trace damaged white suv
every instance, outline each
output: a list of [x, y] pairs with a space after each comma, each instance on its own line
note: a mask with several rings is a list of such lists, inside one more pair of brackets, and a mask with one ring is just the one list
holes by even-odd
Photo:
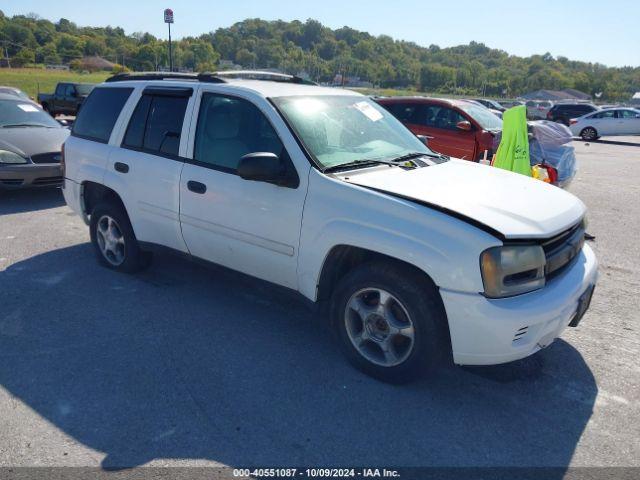
[[573, 195], [539, 181], [475, 163], [443, 157], [431, 151], [390, 114], [368, 98], [349, 91], [308, 85], [295, 77], [251, 74], [252, 80], [225, 75], [122, 74], [95, 88], [84, 104], [64, 149], [66, 203], [87, 221], [99, 262], [116, 270], [132, 273], [148, 264], [153, 247], [161, 246], [228, 267], [296, 291], [316, 304], [327, 305], [326, 314], [349, 361], [367, 373], [391, 383], [410, 380], [448, 355], [457, 364], [477, 365], [496, 364], [523, 358], [550, 344], [569, 325], [576, 326], [589, 305], [597, 276], [597, 260], [584, 239], [585, 206]]

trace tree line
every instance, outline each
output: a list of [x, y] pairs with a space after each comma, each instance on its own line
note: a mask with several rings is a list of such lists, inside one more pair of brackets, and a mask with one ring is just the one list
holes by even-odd
[[[444, 48], [434, 45], [424, 47], [412, 42], [397, 40], [385, 35], [375, 36], [347, 27], [331, 29], [312, 19], [305, 21], [266, 21], [258, 19], [248, 19], [236, 24], [194, 37], [186, 37], [173, 42], [174, 65], [178, 68], [199, 71], [212, 71], [220, 68], [221, 59], [247, 68], [268, 68], [294, 74], [304, 73], [317, 82], [332, 82], [338, 73], [346, 77], [357, 77], [381, 88], [408, 88], [435, 93], [515, 97], [531, 90], [574, 88], [609, 101], [628, 100], [640, 87], [640, 67], [615, 68], [596, 63], [574, 61], [549, 54], [518, 57], [476, 42], [460, 46]], [[119, 27], [80, 27], [65, 18], [53, 23], [34, 14], [7, 17], [0, 11], [0, 43], [2, 54], [14, 66], [63, 63], [78, 67], [84, 56], [100, 56], [127, 69], [141, 71], [156, 70], [169, 65], [167, 42], [148, 33], [138, 32], [128, 35]]]

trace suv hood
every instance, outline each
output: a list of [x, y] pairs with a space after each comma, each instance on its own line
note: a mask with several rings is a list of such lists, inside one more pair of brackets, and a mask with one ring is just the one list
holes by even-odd
[[487, 227], [506, 239], [538, 239], [549, 238], [566, 230], [579, 222], [586, 212], [584, 204], [573, 195], [557, 187], [509, 171], [461, 160], [452, 159], [441, 164], [409, 170], [393, 167], [381, 167], [355, 171], [338, 175], [345, 181], [419, 202], [474, 223]]

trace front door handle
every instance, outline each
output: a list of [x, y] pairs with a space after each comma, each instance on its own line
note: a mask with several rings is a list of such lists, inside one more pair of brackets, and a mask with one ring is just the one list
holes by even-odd
[[203, 194], [205, 193], [207, 189], [206, 185], [200, 182], [190, 180], [190, 181], [187, 182], [187, 188], [191, 191], [198, 194]]
[[127, 164], [119, 162], [115, 162], [114, 167], [115, 170], [121, 173], [128, 173], [129, 169], [129, 167]]

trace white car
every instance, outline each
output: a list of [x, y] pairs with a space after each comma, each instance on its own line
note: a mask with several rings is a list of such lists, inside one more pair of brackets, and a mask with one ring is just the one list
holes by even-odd
[[576, 326], [589, 304], [597, 276], [597, 260], [584, 239], [585, 205], [568, 192], [521, 175], [433, 153], [386, 110], [368, 98], [347, 90], [305, 85], [297, 77], [266, 76], [267, 80], [232, 79], [224, 76], [175, 74], [119, 75], [96, 87], [83, 105], [65, 148], [65, 200], [87, 223], [98, 260], [108, 268], [131, 273], [147, 265], [152, 251], [159, 246], [228, 267], [298, 292], [325, 314], [350, 362], [367, 373], [388, 382], [408, 381], [445, 358], [467, 365], [497, 364], [523, 358], [549, 345], [569, 325]]
[[629, 108], [622, 108], [618, 107], [601, 110], [570, 120], [570, 129], [573, 135], [581, 137], [584, 140], [594, 140], [602, 136], [640, 135], [640, 110]]
[[531, 120], [538, 120], [547, 118], [547, 114], [552, 107], [553, 107], [553, 103], [551, 101], [541, 100], [530, 100], [525, 103], [527, 110], [527, 118]]

